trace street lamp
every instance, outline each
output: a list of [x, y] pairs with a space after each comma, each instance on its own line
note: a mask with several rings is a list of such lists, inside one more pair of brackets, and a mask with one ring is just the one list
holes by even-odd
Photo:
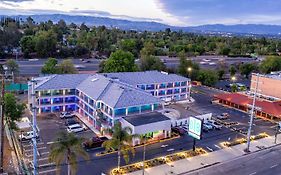
[[231, 79], [233, 82], [236, 81], [236, 77], [234, 76], [232, 76]]
[[254, 94], [252, 106], [250, 118], [249, 127], [247, 135], [247, 146], [245, 150], [245, 152], [250, 152], [250, 144], [251, 132], [253, 123], [254, 113], [255, 111], [256, 97], [257, 92], [259, 83], [259, 76], [261, 75], [257, 74], [256, 75], [256, 84]]

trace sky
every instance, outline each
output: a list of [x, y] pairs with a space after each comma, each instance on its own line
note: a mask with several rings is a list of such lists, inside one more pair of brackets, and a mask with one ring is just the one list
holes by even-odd
[[154, 21], [177, 26], [193, 26], [207, 24], [270, 24], [281, 25], [281, 0], [0, 0], [0, 15], [12, 15], [53, 14], [58, 14], [56, 13], [75, 15], [86, 15], [106, 17], [145, 21]]

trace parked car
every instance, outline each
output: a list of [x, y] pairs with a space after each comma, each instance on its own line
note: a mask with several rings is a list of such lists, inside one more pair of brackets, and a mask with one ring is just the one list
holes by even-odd
[[208, 124], [212, 125], [214, 128], [219, 130], [222, 129], [222, 125], [221, 125], [217, 122], [212, 120], [208, 120]]
[[185, 129], [174, 127], [176, 128], [172, 128], [172, 131], [182, 136], [183, 135], [187, 132], [183, 130]]
[[71, 118], [75, 116], [72, 112], [61, 112], [60, 117], [62, 119]]
[[71, 126], [69, 125], [79, 124], [76, 120], [72, 119], [67, 119], [65, 122], [65, 126]]
[[228, 113], [222, 113], [222, 114], [217, 116], [217, 119], [223, 120], [228, 119], [229, 115]]
[[93, 138], [88, 140], [84, 142], [83, 141], [83, 146], [85, 149], [89, 149], [94, 148], [101, 147], [104, 141], [108, 140], [108, 138], [104, 137], [93, 137]]
[[73, 124], [75, 125], [71, 125], [67, 127], [67, 132], [71, 133], [75, 133], [83, 131], [85, 129], [79, 124]]
[[209, 130], [212, 130], [213, 128], [213, 126], [211, 124], [205, 123], [204, 122], [203, 127], [205, 127]]
[[203, 132], [209, 132], [209, 129], [205, 126], [203, 124], [203, 130], [202, 128]]
[[[33, 131], [28, 131], [30, 132], [23, 133], [20, 135], [19, 136], [19, 140], [29, 140], [33, 138]], [[36, 138], [38, 138], [39, 137], [37, 132], [36, 134]]]

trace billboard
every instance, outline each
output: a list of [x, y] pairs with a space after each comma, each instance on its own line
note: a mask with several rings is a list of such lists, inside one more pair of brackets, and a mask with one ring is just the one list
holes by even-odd
[[190, 117], [189, 119], [188, 134], [194, 138], [198, 139], [199, 140], [201, 139], [202, 131], [202, 127], [203, 121], [201, 119], [194, 117]]

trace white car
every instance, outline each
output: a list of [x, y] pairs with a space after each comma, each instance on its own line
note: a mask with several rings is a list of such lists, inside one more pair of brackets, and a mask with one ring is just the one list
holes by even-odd
[[84, 129], [80, 124], [73, 124], [75, 125], [71, 125], [67, 127], [67, 132], [72, 133], [82, 132]]
[[[20, 135], [19, 136], [19, 140], [29, 140], [33, 138], [33, 131], [28, 131], [30, 132], [23, 133]], [[38, 138], [38, 134], [36, 132], [36, 138]]]
[[60, 115], [61, 120], [62, 119], [67, 118], [71, 118], [75, 116], [73, 113], [69, 112], [62, 112]]
[[213, 126], [207, 123], [204, 123], [203, 126], [204, 127], [208, 129], [208, 130], [212, 130], [213, 128]]
[[208, 120], [207, 123], [208, 124], [212, 125], [214, 128], [219, 130], [222, 129], [222, 125], [221, 125], [217, 122], [212, 120]]

